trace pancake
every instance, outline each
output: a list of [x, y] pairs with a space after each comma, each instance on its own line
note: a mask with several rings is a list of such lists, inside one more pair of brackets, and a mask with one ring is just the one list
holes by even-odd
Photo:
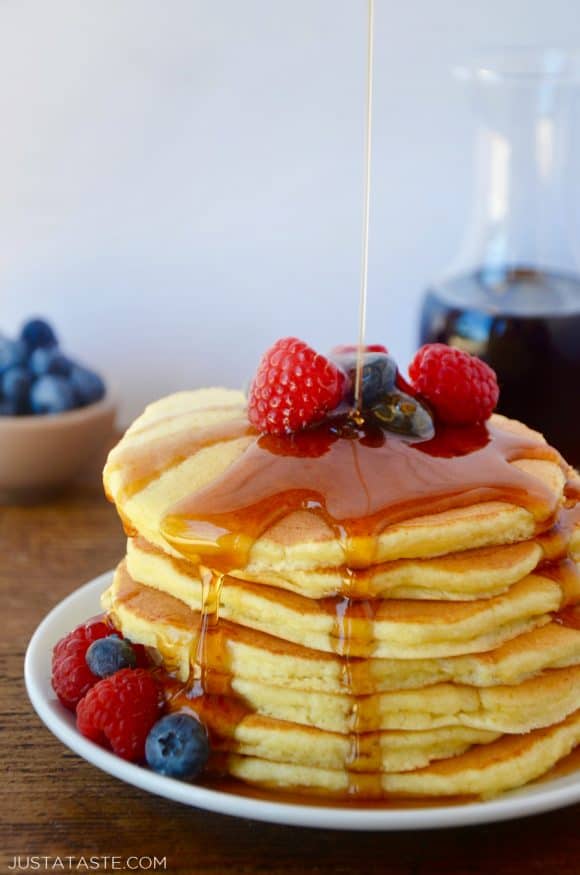
[[[213, 737], [212, 748], [215, 754], [239, 754], [245, 757], [255, 757], [266, 760], [273, 764], [286, 763], [296, 766], [345, 771], [345, 762], [350, 762], [349, 769], [354, 773], [383, 773], [415, 770], [437, 760], [460, 755], [474, 745], [490, 743], [500, 737], [498, 733], [462, 727], [444, 727], [432, 730], [412, 732], [376, 732], [363, 734], [357, 740], [355, 761], [351, 762], [354, 747], [352, 736], [274, 719], [263, 715], [246, 713], [229, 723], [223, 718], [228, 712], [207, 709], [200, 714]], [[196, 709], [186, 705], [179, 708], [196, 714]]]
[[[214, 745], [216, 753], [227, 752], [260, 759], [276, 764], [282, 762], [299, 766], [343, 771], [352, 751], [352, 741], [348, 736], [290, 723], [285, 724], [259, 715], [248, 715], [236, 726], [232, 738], [222, 733]], [[476, 744], [490, 743], [499, 737], [497, 733], [460, 727], [445, 727], [421, 732], [386, 732], [368, 733], [362, 736], [355, 771], [363, 772], [376, 768], [380, 773], [411, 771], [423, 767], [433, 761], [458, 756]]]
[[[560, 583], [534, 573], [515, 584], [504, 594], [490, 599], [464, 602], [432, 602], [421, 600], [388, 600], [350, 603], [338, 598], [315, 600], [270, 587], [227, 578], [220, 592], [220, 617], [302, 645], [329, 652], [341, 652], [348, 646], [348, 655], [401, 658], [449, 656], [491, 649], [535, 626], [548, 623], [550, 612], [557, 611], [564, 602], [580, 601], [580, 578], [563, 594]], [[131, 540], [128, 546], [127, 568], [130, 575], [139, 582], [178, 598], [194, 610], [201, 609], [202, 587], [198, 578], [189, 576], [189, 567]]]
[[[149, 406], [109, 456], [104, 473], [105, 491], [116, 504], [129, 533], [138, 533], [149, 542], [177, 554], [188, 551], [188, 537], [175, 528], [168, 544], [172, 518], [167, 514], [189, 496], [224, 481], [224, 474], [246, 476], [237, 463], [262, 450], [245, 417], [243, 395], [225, 390], [202, 390], [178, 395]], [[450, 501], [422, 500], [420, 516], [409, 516], [386, 526], [381, 532], [350, 541], [351, 552], [372, 558], [368, 565], [414, 558], [429, 558], [491, 545], [512, 543], [532, 538], [539, 523], [549, 520], [562, 501], [565, 478], [561, 467], [541, 436], [522, 425], [494, 415], [491, 422], [496, 441], [510, 443], [510, 453], [519, 456], [510, 462], [498, 457], [492, 445], [483, 444], [479, 451], [460, 458], [456, 470], [465, 482], [465, 495], [454, 495], [456, 506], [430, 514], [427, 508], [448, 505]], [[274, 572], [284, 577], [291, 571], [343, 567], [346, 547], [318, 513], [293, 510], [267, 527], [252, 542], [244, 572], [254, 578]], [[443, 489], [451, 467], [446, 459], [423, 452], [412, 452], [404, 441], [389, 441], [387, 447], [398, 455], [390, 469], [399, 478], [392, 488], [406, 488], [406, 478], [417, 478], [417, 464], [425, 471], [419, 475], [421, 482], [433, 481], [432, 490]], [[491, 500], [495, 494], [505, 496], [510, 490], [490, 488], [479, 465], [487, 462], [499, 469], [488, 473], [518, 487], [518, 495], [535, 495], [535, 504], [525, 507], [503, 500]], [[344, 477], [352, 481], [350, 493], [356, 492], [356, 471], [348, 470], [348, 459], [340, 459]], [[331, 452], [344, 452], [340, 441], [329, 448], [327, 464], [332, 468], [336, 463]]]
[[475, 746], [461, 755], [440, 761], [421, 769], [394, 774], [362, 775], [358, 783], [348, 771], [311, 768], [246, 756], [231, 755], [227, 758], [226, 767], [229, 774], [247, 782], [269, 788], [352, 796], [353, 788], [363, 796], [394, 799], [398, 797], [490, 797], [526, 784], [546, 773], [560, 760], [567, 756], [580, 742], [580, 713], [576, 712], [564, 721], [552, 727], [517, 736], [505, 736], [491, 743]]
[[[462, 685], [484, 687], [517, 684], [547, 669], [580, 665], [580, 630], [553, 622], [524, 634], [489, 652], [443, 659], [350, 659], [294, 644], [222, 619], [219, 625], [219, 644], [208, 651], [211, 672], [220, 675], [230, 674], [257, 684], [283, 686], [297, 691], [344, 693], [360, 695], [430, 686], [444, 682], [454, 682]], [[201, 615], [187, 607], [182, 601], [133, 580], [128, 573], [125, 562], [120, 564], [111, 587], [103, 595], [103, 605], [117, 626], [129, 640], [152, 647], [182, 682], [191, 678]]]
[[473, 745], [489, 743], [500, 737], [497, 732], [461, 726], [445, 726], [417, 732], [377, 731], [357, 735], [334, 732], [317, 727], [282, 720], [248, 710], [239, 699], [208, 696], [197, 698], [190, 698], [177, 683], [169, 681], [165, 685], [168, 708], [174, 711], [190, 711], [200, 717], [211, 733], [213, 753], [236, 753], [268, 759], [273, 762], [285, 762], [297, 765], [341, 769], [348, 763], [353, 772], [383, 772], [416, 769], [434, 760], [458, 755]]
[[351, 595], [368, 598], [380, 598], [454, 600], [465, 600], [491, 597], [502, 593], [511, 585], [531, 573], [543, 557], [542, 545], [532, 540], [507, 545], [468, 550], [429, 559], [396, 560], [349, 572], [343, 568], [312, 569], [306, 570], [287, 568], [282, 574], [273, 570], [261, 569], [259, 573], [248, 568], [236, 575], [241, 579], [269, 585], [299, 593], [308, 592], [312, 598], [324, 598], [345, 590]]
[[[308, 591], [310, 598], [320, 599], [335, 595], [345, 588], [351, 596], [354, 590], [366, 598], [393, 598], [460, 601], [490, 597], [500, 594], [533, 571], [544, 556], [541, 542], [530, 540], [514, 544], [471, 550], [431, 559], [400, 560], [350, 572], [345, 569], [320, 569], [288, 571], [284, 577], [273, 571], [261, 573], [257, 579], [247, 568], [236, 575], [237, 579], [290, 591], [301, 595]], [[178, 578], [185, 587], [184, 577], [199, 579], [199, 566], [183, 558], [174, 556], [171, 551], [149, 543], [142, 537], [128, 539], [128, 556], [136, 577], [143, 580], [160, 578], [169, 582], [169, 576], [173, 578], [172, 587], [178, 587]]]
[[481, 688], [452, 684], [440, 684], [415, 690], [400, 690], [362, 697], [320, 693], [312, 694], [235, 678], [230, 681], [230, 690], [250, 711], [282, 721], [297, 723], [343, 734], [372, 732], [380, 730], [421, 730], [452, 726], [468, 727], [509, 734], [520, 734], [561, 721], [576, 709], [580, 698], [580, 667], [551, 670], [516, 685]]

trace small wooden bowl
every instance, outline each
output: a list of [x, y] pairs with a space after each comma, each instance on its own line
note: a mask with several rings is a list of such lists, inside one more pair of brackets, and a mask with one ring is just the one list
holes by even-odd
[[108, 393], [101, 401], [79, 409], [52, 415], [0, 417], [0, 502], [33, 501], [64, 486], [75, 478], [94, 455], [102, 449], [111, 435], [115, 421], [116, 404]]

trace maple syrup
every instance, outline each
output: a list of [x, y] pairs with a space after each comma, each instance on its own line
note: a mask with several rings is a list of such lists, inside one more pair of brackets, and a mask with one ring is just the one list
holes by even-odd
[[219, 616], [221, 591], [224, 580], [224, 575], [205, 567], [199, 567], [202, 588], [201, 597], [200, 621], [196, 645], [196, 652], [192, 661], [195, 674], [190, 684], [190, 696], [203, 696], [205, 692], [210, 690], [215, 691], [215, 683], [213, 677], [216, 664], [216, 655], [218, 655], [219, 677], [226, 680], [227, 688], [219, 691], [223, 693], [231, 692], [230, 681], [231, 675], [223, 661], [224, 657], [224, 643], [219, 630]]
[[352, 808], [355, 803], [358, 810], [398, 810], [417, 809], [453, 805], [463, 805], [479, 801], [479, 797], [473, 796], [422, 797], [398, 797], [393, 795], [388, 798], [378, 798], [374, 796], [358, 796], [349, 789], [345, 794], [321, 790], [317, 791], [309, 788], [307, 792], [291, 791], [280, 788], [273, 790], [244, 783], [226, 774], [220, 773], [218, 757], [214, 760], [216, 767], [200, 781], [200, 785], [217, 792], [229, 793], [251, 799], [289, 804], [335, 808], [339, 809]]
[[[359, 693], [372, 687], [369, 659], [360, 656], [366, 645], [368, 658], [373, 650], [373, 622], [379, 602], [365, 596], [365, 571], [376, 559], [377, 537], [385, 527], [423, 514], [438, 513], [484, 501], [505, 501], [527, 508], [536, 521], [537, 538], [544, 552], [544, 563], [538, 571], [557, 580], [571, 603], [577, 600], [580, 587], [577, 572], [566, 557], [568, 541], [578, 510], [563, 511], [555, 526], [555, 495], [541, 481], [510, 463], [521, 458], [549, 460], [567, 469], [557, 452], [530, 433], [514, 433], [491, 421], [478, 429], [440, 428], [435, 438], [426, 442], [410, 443], [365, 423], [353, 430], [351, 421], [343, 431], [340, 417], [301, 433], [282, 437], [254, 436], [243, 454], [220, 477], [171, 508], [161, 524], [165, 538], [189, 560], [200, 563], [204, 592], [201, 628], [195, 659], [199, 671], [187, 695], [190, 705], [215, 720], [215, 709], [225, 708], [229, 721], [242, 718], [248, 711], [233, 704], [228, 670], [219, 651], [224, 648], [217, 621], [220, 588], [228, 574], [244, 570], [255, 542], [275, 523], [297, 511], [306, 511], [321, 519], [340, 545], [343, 559], [343, 594], [322, 600], [320, 606], [334, 613], [333, 639], [336, 653], [342, 657], [342, 688], [353, 698], [346, 769], [349, 777], [349, 794], [356, 799], [374, 799], [382, 797], [380, 740], [376, 734], [365, 733], [362, 715], [368, 713], [369, 697]], [[356, 627], [357, 657], [351, 655]]]
[[241, 410], [239, 417], [230, 418], [199, 429], [184, 428], [171, 433], [138, 443], [132, 442], [116, 454], [115, 461], [121, 480], [118, 499], [127, 500], [144, 489], [164, 472], [178, 465], [197, 452], [220, 442], [234, 440], [256, 433]]
[[498, 411], [541, 431], [550, 443], [558, 448], [571, 464], [580, 465], [580, 420], [573, 409], [580, 382], [580, 277], [516, 267], [490, 279], [484, 271], [450, 280], [429, 291], [423, 306], [420, 333], [420, 343], [443, 342], [470, 352], [485, 360], [497, 373], [500, 389]]
[[[254, 543], [281, 519], [299, 511], [307, 511], [324, 523], [340, 546], [343, 566], [352, 571], [376, 563], [377, 536], [387, 527], [419, 515], [434, 514], [487, 501], [503, 501], [522, 506], [531, 512], [540, 530], [549, 527], [556, 509], [556, 497], [548, 486], [511, 463], [524, 457], [562, 463], [558, 453], [532, 435], [512, 433], [490, 421], [482, 428], [486, 442], [472, 450], [472, 434], [468, 435], [468, 452], [461, 453], [462, 428], [440, 429], [435, 438], [425, 443], [411, 443], [389, 435], [372, 425], [341, 435], [340, 424], [330, 420], [310, 430], [285, 437], [258, 436], [222, 476], [172, 507], [161, 522], [162, 533], [171, 545], [188, 558], [226, 574], [245, 568]], [[459, 448], [459, 454], [450, 459], [449, 448], [452, 444]]]

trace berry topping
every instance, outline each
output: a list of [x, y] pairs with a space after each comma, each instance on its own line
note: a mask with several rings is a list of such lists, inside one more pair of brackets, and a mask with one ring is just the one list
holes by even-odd
[[370, 407], [379, 399], [394, 388], [397, 374], [397, 367], [395, 362], [390, 356], [379, 353], [366, 353], [364, 359], [361, 390], [363, 407]]
[[124, 668], [134, 668], [137, 663], [137, 658], [134, 650], [129, 642], [114, 634], [91, 643], [86, 653], [86, 662], [91, 672], [100, 678], [109, 676]]
[[401, 392], [396, 391], [384, 396], [381, 401], [374, 405], [371, 411], [373, 415], [383, 428], [401, 435], [428, 440], [434, 437], [435, 431], [431, 416], [424, 406], [415, 398]]
[[251, 423], [260, 431], [273, 434], [292, 433], [322, 419], [326, 413], [336, 408], [342, 399], [346, 379], [341, 370], [323, 356], [317, 353], [305, 343], [295, 338], [291, 337], [279, 340], [263, 355], [250, 389], [248, 415]]
[[61, 413], [73, 409], [76, 405], [76, 399], [74, 390], [70, 382], [65, 377], [50, 374], [46, 374], [35, 381], [30, 391], [30, 403], [32, 412], [36, 414], [52, 414]]
[[21, 333], [21, 340], [25, 343], [29, 353], [38, 348], [42, 348], [51, 347], [57, 345], [57, 339], [54, 331], [51, 325], [46, 321], [40, 318], [36, 318], [26, 322], [23, 327]]
[[440, 344], [426, 344], [418, 351], [409, 368], [409, 372], [415, 391], [428, 401], [441, 422], [458, 425], [469, 425], [484, 421], [489, 418], [498, 401], [499, 390], [495, 373], [489, 366], [479, 359], [463, 351]]
[[396, 386], [401, 392], [414, 397], [415, 391], [413, 387], [403, 376], [399, 370], [396, 379]]
[[87, 693], [79, 703], [77, 709], [77, 725], [80, 732], [85, 736], [96, 742], [110, 746], [114, 753], [127, 760], [136, 762], [144, 760], [147, 735], [160, 716], [164, 703], [162, 691], [151, 673], [144, 669], [123, 669], [110, 676], [98, 681]]
[[[362, 359], [363, 366], [362, 370], [361, 393], [363, 409], [369, 408], [393, 390], [397, 375], [397, 365], [393, 358], [384, 352], [364, 352]], [[336, 363], [348, 376], [350, 389], [349, 400], [354, 401], [354, 389], [356, 378], [357, 356], [356, 348], [351, 352], [333, 353], [333, 359]]]
[[150, 731], [146, 741], [145, 754], [148, 765], [156, 772], [175, 778], [194, 779], [202, 772], [209, 758], [210, 748], [208, 737], [205, 727], [194, 717], [184, 713], [172, 713], [160, 719]]
[[78, 627], [58, 642], [53, 651], [52, 662], [52, 686], [63, 705], [74, 712], [78, 702], [99, 679], [92, 673], [86, 662], [86, 652], [92, 643], [111, 634], [111, 628], [106, 623], [99, 621], [91, 621]]

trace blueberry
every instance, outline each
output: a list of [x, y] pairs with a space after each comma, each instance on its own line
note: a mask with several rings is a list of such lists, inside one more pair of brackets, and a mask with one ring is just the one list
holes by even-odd
[[[370, 408], [383, 396], [393, 391], [397, 374], [397, 366], [393, 358], [386, 353], [366, 352], [363, 355], [362, 386], [362, 408]], [[335, 358], [336, 363], [345, 371], [350, 380], [351, 390], [350, 400], [353, 400], [356, 377], [357, 357], [356, 351], [338, 354]]]
[[4, 399], [0, 400], [0, 416], [14, 416], [18, 414], [18, 409], [14, 402]]
[[77, 404], [81, 406], [85, 406], [96, 402], [102, 399], [105, 394], [105, 383], [99, 375], [88, 369], [78, 365], [73, 365], [70, 375], [70, 381], [76, 396]]
[[362, 374], [362, 408], [369, 408], [379, 399], [394, 389], [397, 372], [396, 362], [388, 355], [380, 353], [365, 353]]
[[33, 351], [30, 357], [29, 364], [30, 369], [35, 376], [41, 376], [46, 374], [50, 374], [64, 376], [69, 376], [72, 366], [70, 360], [55, 346], [51, 347], [39, 347]]
[[39, 378], [33, 383], [30, 394], [30, 404], [32, 412], [36, 414], [54, 414], [73, 409], [76, 405], [76, 396], [70, 381], [65, 377], [53, 375], [46, 375]]
[[107, 677], [124, 668], [134, 668], [136, 664], [136, 654], [129, 642], [114, 634], [94, 641], [87, 650], [85, 657], [88, 667], [92, 673], [100, 677]]
[[0, 378], [0, 387], [4, 399], [14, 404], [18, 413], [23, 413], [27, 412], [29, 404], [29, 394], [32, 381], [31, 375], [26, 368], [19, 366], [15, 366], [5, 371]]
[[145, 753], [148, 765], [155, 771], [173, 778], [194, 779], [202, 772], [209, 758], [210, 748], [207, 732], [202, 724], [196, 718], [184, 713], [173, 713], [162, 718], [153, 726], [146, 740]]
[[372, 413], [375, 419], [387, 430], [401, 435], [428, 440], [434, 436], [435, 432], [433, 421], [429, 411], [416, 399], [401, 392], [392, 392], [384, 397], [379, 403], [373, 406]]
[[22, 341], [9, 339], [0, 335], [0, 373], [12, 367], [25, 365], [27, 357], [27, 350], [25, 345]]
[[48, 322], [39, 318], [26, 321], [21, 331], [21, 339], [25, 344], [30, 353], [35, 349], [56, 346], [58, 342], [54, 330]]

